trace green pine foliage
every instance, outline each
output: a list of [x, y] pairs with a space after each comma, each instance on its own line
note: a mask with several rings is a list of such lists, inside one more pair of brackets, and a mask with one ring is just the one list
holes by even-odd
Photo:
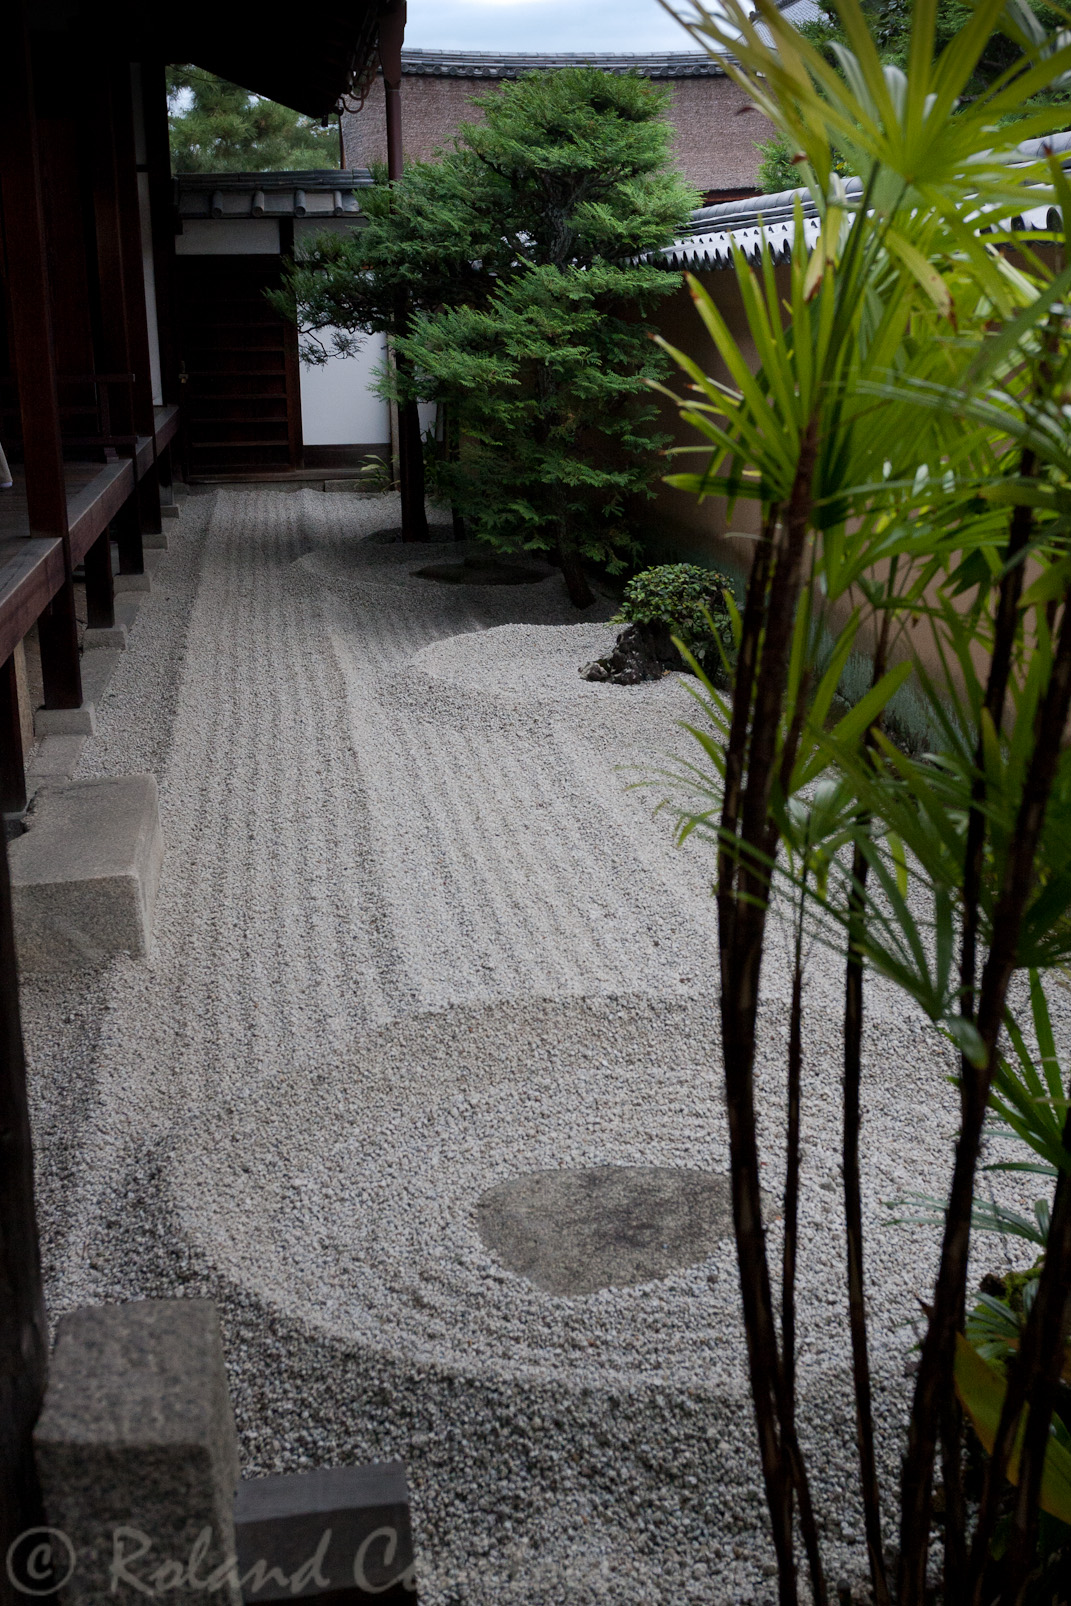
[[323, 129], [316, 120], [252, 93], [197, 67], [182, 65], [167, 68], [167, 86], [172, 167], [175, 173], [291, 170], [339, 168], [338, 126]]
[[646, 382], [663, 372], [645, 320], [657, 301], [677, 288], [678, 276], [636, 258], [670, 240], [698, 199], [670, 169], [666, 94], [644, 79], [573, 68], [528, 76], [479, 100], [486, 121], [460, 130], [458, 157], [478, 179], [481, 198], [508, 248], [486, 300], [421, 313], [399, 346], [410, 359], [421, 395], [454, 404], [466, 445], [459, 455], [442, 453], [436, 465], [437, 481], [479, 535], [502, 552], [549, 550], [560, 562], [574, 602], [582, 606], [592, 599], [581, 565], [586, 558], [617, 572], [636, 550], [629, 517], [632, 500], [649, 494], [660, 467], [657, 452], [666, 444]]
[[758, 173], [758, 182], [761, 191], [766, 194], [777, 193], [800, 187], [801, 175], [790, 148], [783, 135], [775, 133], [771, 138], [756, 145], [760, 158]]
[[383, 380], [401, 398], [443, 403], [451, 423], [431, 465], [437, 486], [469, 520], [473, 533], [504, 553], [544, 550], [556, 555], [577, 604], [592, 600], [581, 566], [585, 558], [618, 570], [635, 549], [629, 516], [632, 499], [646, 495], [661, 469], [657, 450], [667, 442], [645, 382], [665, 371], [645, 320], [656, 303], [679, 286], [679, 275], [641, 257], [669, 242], [699, 199], [671, 169], [667, 93], [642, 78], [579, 67], [525, 76], [479, 99], [485, 121], [461, 127], [454, 147], [433, 163], [411, 163], [397, 183], [363, 192], [368, 227], [347, 239], [324, 239], [296, 265], [283, 295], [302, 330], [304, 355], [314, 360], [334, 351], [346, 351], [363, 333], [386, 330], [404, 361]]
[[300, 257], [288, 270], [283, 289], [269, 297], [280, 313], [298, 321], [302, 361], [315, 364], [354, 352], [369, 333], [399, 334], [408, 329], [413, 314], [445, 307], [484, 304], [511, 262], [511, 242], [503, 236], [496, 200], [486, 192], [478, 162], [460, 150], [441, 162], [408, 163], [401, 179], [391, 186], [384, 179], [359, 194], [365, 225], [357, 230], [322, 235], [304, 246]]
[[650, 270], [597, 261], [586, 267], [534, 264], [505, 283], [485, 308], [463, 307], [419, 320], [413, 336], [399, 343], [419, 366], [419, 388], [458, 405], [466, 448], [456, 461], [443, 454], [435, 463], [436, 483], [472, 524], [475, 533], [503, 553], [549, 550], [575, 570], [578, 558], [592, 560], [617, 573], [636, 549], [627, 518], [627, 498], [646, 491], [662, 466], [656, 451], [670, 440], [656, 429], [657, 410], [642, 382], [663, 372], [660, 356], [634, 312], [651, 303]]

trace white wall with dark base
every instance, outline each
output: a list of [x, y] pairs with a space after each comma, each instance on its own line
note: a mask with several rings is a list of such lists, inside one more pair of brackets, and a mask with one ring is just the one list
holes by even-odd
[[[303, 437], [306, 446], [336, 446], [359, 443], [369, 446], [390, 443], [389, 405], [372, 388], [374, 371], [385, 359], [385, 337], [379, 334], [365, 337], [358, 351], [350, 357], [333, 356], [323, 365], [301, 364], [301, 405]], [[321, 338], [329, 351], [333, 331], [325, 330]]]

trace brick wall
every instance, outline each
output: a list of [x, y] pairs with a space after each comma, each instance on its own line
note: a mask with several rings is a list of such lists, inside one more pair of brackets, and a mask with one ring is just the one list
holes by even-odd
[[[672, 95], [671, 120], [675, 127], [674, 150], [685, 179], [703, 194], [756, 189], [759, 156], [754, 146], [771, 135], [771, 124], [753, 108], [744, 93], [727, 77], [675, 78], [668, 84]], [[403, 143], [407, 158], [430, 160], [438, 148], [449, 145], [460, 122], [478, 120], [483, 115], [472, 103], [472, 96], [494, 91], [485, 80], [406, 74], [402, 86]], [[360, 113], [343, 116], [346, 167], [360, 167], [386, 161], [385, 113], [382, 80], [377, 78]]]

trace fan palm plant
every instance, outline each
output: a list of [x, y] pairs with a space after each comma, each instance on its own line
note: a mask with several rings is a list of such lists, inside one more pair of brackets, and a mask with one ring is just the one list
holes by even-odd
[[[790, 1051], [786, 1234], [778, 1324], [763, 1230], [754, 1071], [759, 983], [774, 875], [788, 875], [822, 911], [824, 936], [844, 953], [843, 1175], [848, 1298], [866, 1540], [876, 1602], [925, 1600], [937, 1451], [945, 1484], [945, 1600], [1015, 1600], [1029, 1569], [1065, 1311], [1058, 1292], [1071, 1267], [1071, 1200], [1058, 1180], [1046, 1263], [994, 1435], [989, 1485], [971, 1535], [961, 1483], [962, 1425], [953, 1390], [957, 1340], [964, 1327], [973, 1191], [1011, 977], [1016, 968], [1051, 964], [1068, 951], [1070, 776], [1059, 745], [1071, 703], [1071, 609], [1066, 608], [1066, 468], [1064, 273], [1047, 283], [1010, 263], [1000, 222], [1021, 209], [1024, 183], [1044, 202], [1067, 198], [1061, 173], [1001, 146], [1000, 119], [1071, 68], [1069, 45], [1026, 40], [1025, 56], [970, 103], [960, 98], [1003, 11], [1005, 0], [979, 0], [964, 30], [934, 59], [935, 0], [916, 0], [907, 73], [881, 65], [858, 0], [838, 0], [848, 47], [837, 46], [838, 72], [765, 0], [751, 8], [729, 0], [686, 25], [723, 63], [791, 144], [821, 221], [810, 253], [798, 212], [789, 289], [783, 303], [768, 251], [756, 273], [737, 252], [736, 274], [758, 360], [755, 370], [697, 281], [691, 291], [728, 377], [715, 381], [680, 352], [672, 353], [693, 384], [680, 414], [704, 436], [702, 469], [670, 478], [683, 491], [759, 503], [761, 526], [742, 614], [732, 695], [701, 689], [700, 758], [681, 773], [693, 796], [678, 803], [682, 834], [705, 833], [716, 847], [723, 1045], [736, 1236], [752, 1393], [783, 1604], [797, 1600], [797, 1523], [816, 1602], [828, 1598], [807, 1473], [796, 1432], [793, 1338], [799, 1068]], [[900, 1495], [900, 1563], [892, 1575], [882, 1528], [871, 1406], [859, 1148], [866, 969], [879, 969], [915, 999], [960, 1047], [960, 1123], [938, 1272], [920, 1358]], [[883, 706], [915, 671], [942, 737], [935, 757], [908, 759], [880, 731]], [[843, 663], [864, 639], [874, 659], [872, 690], [831, 732], [826, 726]], [[1012, 1541], [997, 1582], [989, 1557], [997, 1501], [1014, 1446], [1018, 1492]], [[823, 621], [838, 635], [830, 667], [816, 675], [810, 645]], [[924, 674], [906, 638], [921, 621], [940, 670]], [[849, 157], [863, 188], [851, 197], [833, 168], [833, 150]], [[1014, 138], [1046, 131], [1043, 112], [1017, 124]], [[794, 1041], [803, 994], [794, 987]]]

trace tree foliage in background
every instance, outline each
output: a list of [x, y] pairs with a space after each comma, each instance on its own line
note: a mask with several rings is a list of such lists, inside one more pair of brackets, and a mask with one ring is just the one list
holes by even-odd
[[792, 151], [783, 137], [776, 133], [768, 139], [756, 145], [760, 160], [757, 176], [759, 188], [764, 194], [774, 194], [798, 187], [800, 183], [800, 174]]
[[[962, 94], [967, 101], [984, 92], [1000, 75], [1024, 68], [1024, 50], [1042, 40], [1053, 41], [1068, 23], [1065, 14], [1036, 0], [1014, 0], [999, 18], [979, 57]], [[882, 63], [906, 70], [910, 51], [913, 0], [862, 0], [862, 9]], [[760, 153], [759, 184], [764, 193], [774, 193], [801, 184], [794, 148], [780, 131], [757, 147]], [[1047, 133], [1071, 128], [1071, 83], [1053, 81], [1021, 99], [1001, 113], [1006, 126], [1045, 106], [1054, 107]], [[836, 48], [850, 46], [835, 4], [820, 4], [824, 17], [798, 25], [800, 35], [822, 52], [829, 65], [840, 70]], [[965, 28], [975, 9], [961, 0], [938, 0], [934, 28], [934, 50], [937, 55]]]
[[339, 168], [338, 125], [322, 128], [318, 121], [252, 93], [193, 65], [167, 67], [168, 112], [172, 166], [174, 173], [201, 173]]
[[[962, 92], [967, 99], [985, 92], [1001, 75], [1023, 65], [1024, 30], [1035, 32], [1037, 37], [1052, 39], [1068, 24], [1065, 13], [1035, 0], [1016, 0], [997, 21]], [[865, 0], [862, 7], [881, 60], [906, 71], [909, 58], [914, 0]], [[934, 50], [939, 55], [963, 30], [972, 18], [974, 7], [959, 0], [938, 0], [934, 28]], [[1002, 115], [1006, 124], [1044, 105], [1069, 105], [1068, 113], [1058, 114], [1051, 131], [1066, 126], [1064, 119], [1071, 118], [1071, 87], [1053, 82], [1043, 86]], [[846, 47], [849, 43], [835, 5], [818, 2], [825, 19], [800, 24], [800, 33], [825, 53], [830, 61], [835, 59], [829, 48], [834, 42]]]
[[[1071, 269], [1053, 275], [1025, 237], [999, 225], [1022, 206], [1022, 186], [1071, 220], [1071, 190], [1055, 160], [1012, 168], [1009, 148], [1052, 127], [1043, 93], [1071, 68], [1071, 41], [1024, 38], [1026, 56], [969, 96], [1006, 0], [979, 0], [942, 51], [936, 48], [939, 0], [914, 0], [906, 71], [881, 59], [861, 0], [838, 0], [836, 68], [766, 0], [757, 0], [760, 34], [746, 4], [727, 0], [690, 27], [797, 151], [822, 227], [810, 249], [798, 211], [787, 295], [766, 250], [756, 271], [738, 247], [735, 272], [751, 343], [743, 348], [698, 282], [692, 292], [727, 377], [717, 380], [676, 352], [692, 388], [680, 408], [702, 436], [700, 471], [671, 478], [682, 490], [757, 503], [761, 522], [744, 605], [733, 621], [738, 646], [732, 691], [700, 690], [696, 759], [679, 772], [680, 835], [707, 838], [717, 860], [721, 1036], [739, 1275], [755, 1418], [783, 1606], [798, 1602], [800, 1549], [815, 1604], [830, 1600], [819, 1522], [798, 1418], [796, 1312], [805, 1077], [805, 956], [814, 939], [842, 963], [841, 1157], [846, 1329], [854, 1382], [858, 1484], [875, 1606], [1020, 1606], [1061, 1597], [1037, 1594], [1039, 1512], [1071, 1528], [1071, 1454], [1057, 1404], [1061, 1374], [1071, 1366], [1071, 1113], [1035, 1009], [1038, 1050], [1016, 1096], [1003, 1046], [1010, 1018], [1015, 973], [1053, 971], [1071, 958], [1071, 753], [1063, 742], [1071, 705], [1071, 458], [1065, 404], [1071, 380]], [[935, 1271], [919, 1266], [920, 1344], [899, 1487], [899, 1542], [889, 1544], [873, 1398], [863, 1196], [879, 1187], [881, 1157], [861, 1144], [866, 1098], [896, 1072], [866, 1057], [867, 976], [877, 972], [935, 1024], [933, 1076], [944, 1079], [953, 1045], [958, 1109]], [[969, 1264], [985, 1124], [994, 1100], [1006, 1123], [1044, 1143], [1050, 1169], [1044, 1257], [1028, 1307], [997, 1366], [968, 1337]], [[782, 1254], [775, 1278], [764, 1227], [763, 1144], [755, 1078], [760, 980], [775, 899], [791, 938]], [[938, 740], [924, 758], [900, 752], [882, 731], [883, 709], [911, 675], [925, 695]], [[831, 717], [844, 665], [863, 639], [872, 647], [871, 690], [841, 719]], [[981, 1489], [968, 1501], [964, 1411], [988, 1456]], [[862, 182], [861, 197], [849, 197], [834, 165], [839, 150]], [[824, 628], [836, 632], [830, 662], [819, 667], [814, 646]], [[1015, 242], [1026, 272], [1002, 252]]]
[[657, 472], [657, 411], [643, 382], [663, 369], [643, 319], [657, 301], [677, 288], [677, 275], [635, 258], [668, 242], [698, 200], [670, 168], [669, 96], [646, 80], [579, 67], [527, 76], [480, 99], [485, 121], [459, 129], [456, 146], [433, 164], [412, 164], [397, 184], [368, 197], [369, 225], [359, 237], [319, 243], [294, 270], [287, 290], [309, 354], [321, 330], [343, 330], [333, 349], [346, 351], [355, 332], [388, 331], [409, 370], [392, 376], [397, 395], [442, 403], [453, 420], [433, 463], [437, 486], [467, 517], [475, 534], [503, 552], [547, 550], [556, 556], [577, 606], [591, 601], [583, 559], [619, 567], [634, 545], [628, 518], [629, 498], [646, 493]]

